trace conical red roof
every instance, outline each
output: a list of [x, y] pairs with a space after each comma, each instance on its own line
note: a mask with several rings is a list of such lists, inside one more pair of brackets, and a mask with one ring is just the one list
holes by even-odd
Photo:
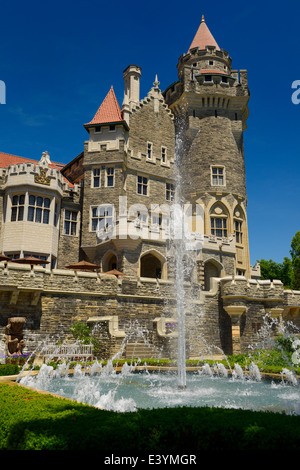
[[114, 91], [113, 86], [112, 85], [109, 91], [101, 105], [95, 115], [91, 122], [90, 122], [84, 126], [95, 125], [99, 125], [109, 123], [124, 122], [122, 117], [121, 110], [119, 105]]
[[215, 46], [217, 50], [221, 50], [210, 31], [205, 22], [204, 16], [203, 14], [202, 19], [200, 25], [196, 34], [189, 48], [189, 50], [195, 47], [200, 47], [198, 48], [202, 50], [206, 48], [206, 46]]

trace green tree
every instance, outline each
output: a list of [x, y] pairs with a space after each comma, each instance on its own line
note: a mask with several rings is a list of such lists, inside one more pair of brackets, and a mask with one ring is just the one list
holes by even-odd
[[274, 261], [272, 259], [268, 260], [260, 259], [262, 260], [259, 260], [261, 271], [261, 279], [265, 280], [269, 279], [274, 280], [272, 279], [277, 279], [281, 280], [282, 274], [282, 266], [281, 264]]
[[300, 290], [300, 230], [292, 237], [290, 253], [291, 258], [285, 256], [282, 263], [278, 263], [272, 260], [273, 259], [267, 260], [262, 259], [258, 261], [260, 263], [261, 271], [261, 279], [265, 280], [268, 279], [272, 280], [275, 279], [281, 280], [284, 286], [288, 288]]
[[76, 322], [77, 323], [73, 323], [69, 330], [75, 340], [79, 341], [82, 344], [92, 344], [94, 348], [94, 351], [97, 352], [99, 348], [99, 344], [98, 340], [94, 337], [93, 338], [91, 327], [89, 327], [86, 323]]
[[284, 287], [294, 288], [294, 273], [291, 259], [285, 256], [282, 265], [282, 273], [281, 280], [283, 283]]
[[261, 269], [261, 279], [265, 280], [269, 279], [272, 280], [276, 279], [281, 281], [285, 287], [292, 288], [294, 287], [294, 275], [292, 262], [290, 258], [285, 257], [282, 263], [278, 263], [272, 260], [273, 259], [267, 260], [262, 259], [259, 261]]
[[292, 286], [296, 289], [300, 289], [300, 231], [298, 231], [294, 236], [291, 243], [291, 248], [290, 252], [292, 260], [291, 261], [293, 270], [294, 278], [294, 286]]

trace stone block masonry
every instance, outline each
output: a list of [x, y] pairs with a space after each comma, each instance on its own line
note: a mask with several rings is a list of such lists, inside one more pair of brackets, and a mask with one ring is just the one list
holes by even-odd
[[[100, 325], [95, 334], [100, 340], [100, 354], [102, 359], [112, 357], [120, 350], [126, 355], [126, 347], [135, 342], [149, 344], [149, 356], [174, 357], [176, 353], [176, 308], [173, 282], [167, 280], [125, 277], [121, 279], [108, 274], [79, 272], [68, 270], [49, 270], [39, 267], [32, 269], [28, 266], [0, 262], [0, 340], [3, 340], [4, 331], [8, 318], [15, 316], [25, 316], [26, 322], [24, 330], [27, 350], [32, 352], [41, 341], [72, 341], [69, 330], [73, 322], [80, 322]], [[281, 321], [287, 320], [299, 327], [300, 299], [300, 291], [285, 291], [280, 281], [265, 281], [249, 280], [242, 276], [215, 278], [210, 291], [201, 291], [198, 284], [186, 283], [188, 303], [186, 314], [187, 329], [187, 357], [201, 357], [201, 354], [223, 350], [225, 354], [247, 352], [249, 346], [257, 343], [258, 338], [257, 333], [263, 324], [266, 314]]]

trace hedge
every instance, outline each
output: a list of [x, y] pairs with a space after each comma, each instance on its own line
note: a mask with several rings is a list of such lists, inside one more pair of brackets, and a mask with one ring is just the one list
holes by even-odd
[[95, 450], [105, 452], [126, 452], [127, 455], [146, 454], [150, 452], [185, 453], [195, 453], [206, 450], [235, 450], [300, 450], [300, 416], [292, 416], [276, 413], [214, 408], [198, 408], [184, 407], [148, 410], [140, 410], [136, 412], [118, 413], [102, 410], [49, 394], [37, 392], [15, 384], [1, 383], [0, 388], [0, 450]]

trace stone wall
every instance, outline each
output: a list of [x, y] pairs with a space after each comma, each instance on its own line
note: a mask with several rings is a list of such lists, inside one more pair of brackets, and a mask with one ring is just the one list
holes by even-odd
[[[73, 322], [82, 322], [97, 326], [95, 335], [100, 338], [101, 358], [113, 357], [119, 350], [125, 354], [131, 344], [136, 342], [150, 345], [149, 356], [172, 357], [176, 354], [176, 330], [173, 331], [177, 320], [175, 290], [172, 281], [144, 278], [118, 278], [114, 276], [98, 273], [75, 272], [70, 270], [49, 270], [39, 267], [32, 269], [28, 266], [9, 264], [5, 265], [2, 261], [0, 265], [0, 341], [3, 337], [8, 318], [15, 316], [22, 316], [26, 318], [25, 331], [26, 351], [34, 351], [39, 343], [72, 340], [69, 329]], [[223, 351], [227, 354], [247, 352], [249, 345], [258, 343], [258, 333], [263, 324], [266, 315], [279, 321], [293, 322], [299, 329], [300, 299], [300, 291], [284, 291], [281, 281], [265, 281], [249, 280], [241, 276], [235, 277], [214, 278], [211, 290], [207, 292], [201, 291], [199, 284], [185, 282], [186, 309], [187, 357], [200, 357], [204, 355], [217, 354]]]

